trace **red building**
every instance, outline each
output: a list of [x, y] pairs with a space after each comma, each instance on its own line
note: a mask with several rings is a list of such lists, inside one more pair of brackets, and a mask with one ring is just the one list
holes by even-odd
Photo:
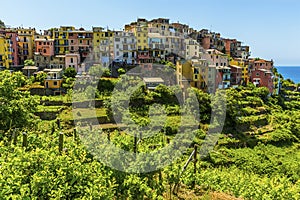
[[262, 69], [257, 69], [253, 71], [252, 71], [250, 79], [252, 83], [258, 87], [267, 87], [269, 89], [270, 93], [273, 93], [274, 86], [273, 81], [273, 75], [271, 71], [270, 70]]

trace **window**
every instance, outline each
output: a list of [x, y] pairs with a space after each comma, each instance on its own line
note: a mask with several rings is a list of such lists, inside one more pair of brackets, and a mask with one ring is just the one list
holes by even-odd
[[56, 86], [58, 85], [56, 80], [55, 82], [54, 80], [53, 85]]
[[74, 62], [73, 58], [70, 58], [70, 63], [73, 63]]
[[42, 45], [42, 42], [39, 42], [39, 45]]
[[256, 76], [259, 76], [259, 73], [256, 73]]
[[46, 48], [45, 50], [44, 48], [43, 53], [46, 54], [47, 52]]

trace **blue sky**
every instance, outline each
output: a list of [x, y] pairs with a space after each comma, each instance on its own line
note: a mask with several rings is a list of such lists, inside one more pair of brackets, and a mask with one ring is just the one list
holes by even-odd
[[221, 33], [223, 37], [236, 38], [244, 42], [245, 45], [250, 45], [253, 57], [259, 57], [267, 59], [273, 59], [276, 65], [296, 65], [300, 66], [300, 38], [300, 1], [296, 0], [254, 0], [250, 1], [234, 0], [215, 0], [211, 1], [207, 0], [187, 0], [183, 1], [177, 0], [150, 0], [146, 1], [142, 0], [127, 0], [120, 1], [112, 0], [108, 1], [98, 0], [81, 1], [77, 0], [53, 0], [46, 3], [42, 1], [28, 0], [15, 0], [12, 4], [10, 0], [1, 2], [0, 19], [8, 25], [15, 26], [34, 27], [38, 30], [42, 30], [63, 25], [72, 25], [78, 27], [83, 27], [90, 30], [92, 26], [108, 26], [112, 29], [118, 30], [122, 29], [125, 24], [135, 20], [139, 17], [143, 17], [149, 19], [160, 17], [168, 18], [173, 22], [178, 22], [185, 23], [196, 29], [207, 28]]

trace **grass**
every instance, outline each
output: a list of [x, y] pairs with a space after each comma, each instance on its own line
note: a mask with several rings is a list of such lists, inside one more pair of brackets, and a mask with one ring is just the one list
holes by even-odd
[[38, 105], [37, 108], [38, 112], [57, 112], [61, 111], [61, 110], [66, 108], [66, 106], [48, 106]]
[[74, 115], [73, 117], [74, 112], [77, 116], [76, 119], [81, 119], [90, 118], [94, 115], [96, 115], [96, 117], [100, 117], [107, 116], [106, 113], [106, 109], [104, 108], [98, 108], [92, 109], [80, 108], [74, 109], [74, 111], [70, 108], [66, 110], [64, 110], [61, 114], [60, 112], [59, 118], [64, 121], [69, 121], [74, 120]]

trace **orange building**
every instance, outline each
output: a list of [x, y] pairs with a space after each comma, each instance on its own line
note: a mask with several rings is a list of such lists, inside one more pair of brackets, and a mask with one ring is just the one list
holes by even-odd
[[45, 38], [43, 39], [35, 39], [35, 52], [38, 53], [39, 53], [43, 56], [54, 56], [54, 39], [51, 39]]

